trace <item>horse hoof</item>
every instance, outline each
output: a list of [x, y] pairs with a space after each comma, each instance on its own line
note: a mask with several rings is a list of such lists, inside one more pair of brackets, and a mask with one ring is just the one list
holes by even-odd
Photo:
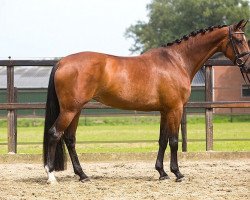
[[159, 180], [164, 180], [169, 179], [171, 178], [167, 175], [159, 177]]
[[81, 179], [79, 180], [83, 183], [90, 181], [90, 178], [86, 177], [88, 178]]
[[183, 176], [176, 178], [175, 182], [176, 181], [177, 182], [181, 182], [185, 179], [184, 176]]
[[54, 185], [58, 184], [57, 180], [47, 180], [47, 184]]

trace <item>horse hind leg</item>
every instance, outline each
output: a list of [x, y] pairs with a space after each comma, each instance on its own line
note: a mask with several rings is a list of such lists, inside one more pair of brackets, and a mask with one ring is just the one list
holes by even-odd
[[76, 151], [75, 147], [76, 139], [75, 134], [76, 136], [76, 131], [80, 115], [80, 111], [74, 118], [69, 126], [65, 131], [63, 138], [67, 147], [72, 163], [75, 174], [79, 176], [80, 177], [80, 181], [84, 182], [89, 180], [88, 176], [84, 173], [80, 164]]
[[45, 171], [47, 172], [48, 178], [48, 183], [55, 183], [56, 179], [54, 175], [54, 170], [64, 170], [65, 161], [64, 156], [64, 148], [62, 138], [64, 132], [67, 128], [75, 116], [77, 112], [69, 112], [61, 111], [53, 126], [49, 129], [48, 142], [47, 158], [47, 162], [45, 166]]

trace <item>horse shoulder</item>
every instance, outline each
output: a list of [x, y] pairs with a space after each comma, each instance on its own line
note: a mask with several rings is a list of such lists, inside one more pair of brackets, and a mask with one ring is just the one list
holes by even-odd
[[172, 66], [163, 71], [161, 71], [161, 76], [159, 80], [159, 87], [158, 85], [159, 91], [159, 95], [161, 102], [162, 105], [168, 108], [180, 107], [178, 106], [183, 105], [188, 101], [191, 91], [191, 85], [190, 80], [185, 71], [179, 68]]

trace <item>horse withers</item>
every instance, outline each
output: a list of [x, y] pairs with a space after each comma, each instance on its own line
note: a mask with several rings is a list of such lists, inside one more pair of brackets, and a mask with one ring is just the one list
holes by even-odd
[[248, 21], [241, 20], [239, 23], [228, 26], [223, 25], [210, 27], [196, 31], [184, 36], [180, 39], [157, 48], [148, 51], [139, 56], [131, 57], [123, 57], [91, 52], [84, 52], [75, 54], [62, 58], [52, 70], [50, 77], [48, 89], [44, 135], [44, 166], [48, 175], [48, 183], [57, 182], [53, 172], [65, 169], [64, 146], [65, 141], [72, 163], [75, 174], [79, 175], [81, 181], [90, 180], [83, 171], [78, 158], [75, 147], [76, 140], [75, 136], [80, 113], [84, 105], [92, 99], [94, 99], [109, 106], [122, 109], [144, 111], [160, 111], [161, 115], [160, 125], [159, 148], [155, 167], [159, 174], [161, 180], [169, 178], [163, 167], [163, 160], [168, 141], [171, 149], [170, 169], [175, 175], [177, 181], [181, 181], [184, 176], [180, 172], [177, 159], [179, 126], [182, 117], [183, 109], [189, 98], [191, 91], [191, 83], [194, 76], [208, 58], [217, 52], [221, 52], [239, 67], [242, 73], [245, 74], [250, 71], [250, 53], [246, 38], [244, 34], [244, 28]]

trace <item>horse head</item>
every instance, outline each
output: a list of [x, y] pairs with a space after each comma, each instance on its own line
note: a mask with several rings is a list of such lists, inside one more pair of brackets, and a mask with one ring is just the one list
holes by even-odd
[[225, 43], [223, 51], [227, 57], [237, 65], [240, 69], [242, 73], [250, 73], [250, 51], [247, 40], [245, 36], [244, 30], [246, 25], [248, 21], [242, 20], [238, 23], [232, 25], [227, 28], [229, 28], [227, 40]]

